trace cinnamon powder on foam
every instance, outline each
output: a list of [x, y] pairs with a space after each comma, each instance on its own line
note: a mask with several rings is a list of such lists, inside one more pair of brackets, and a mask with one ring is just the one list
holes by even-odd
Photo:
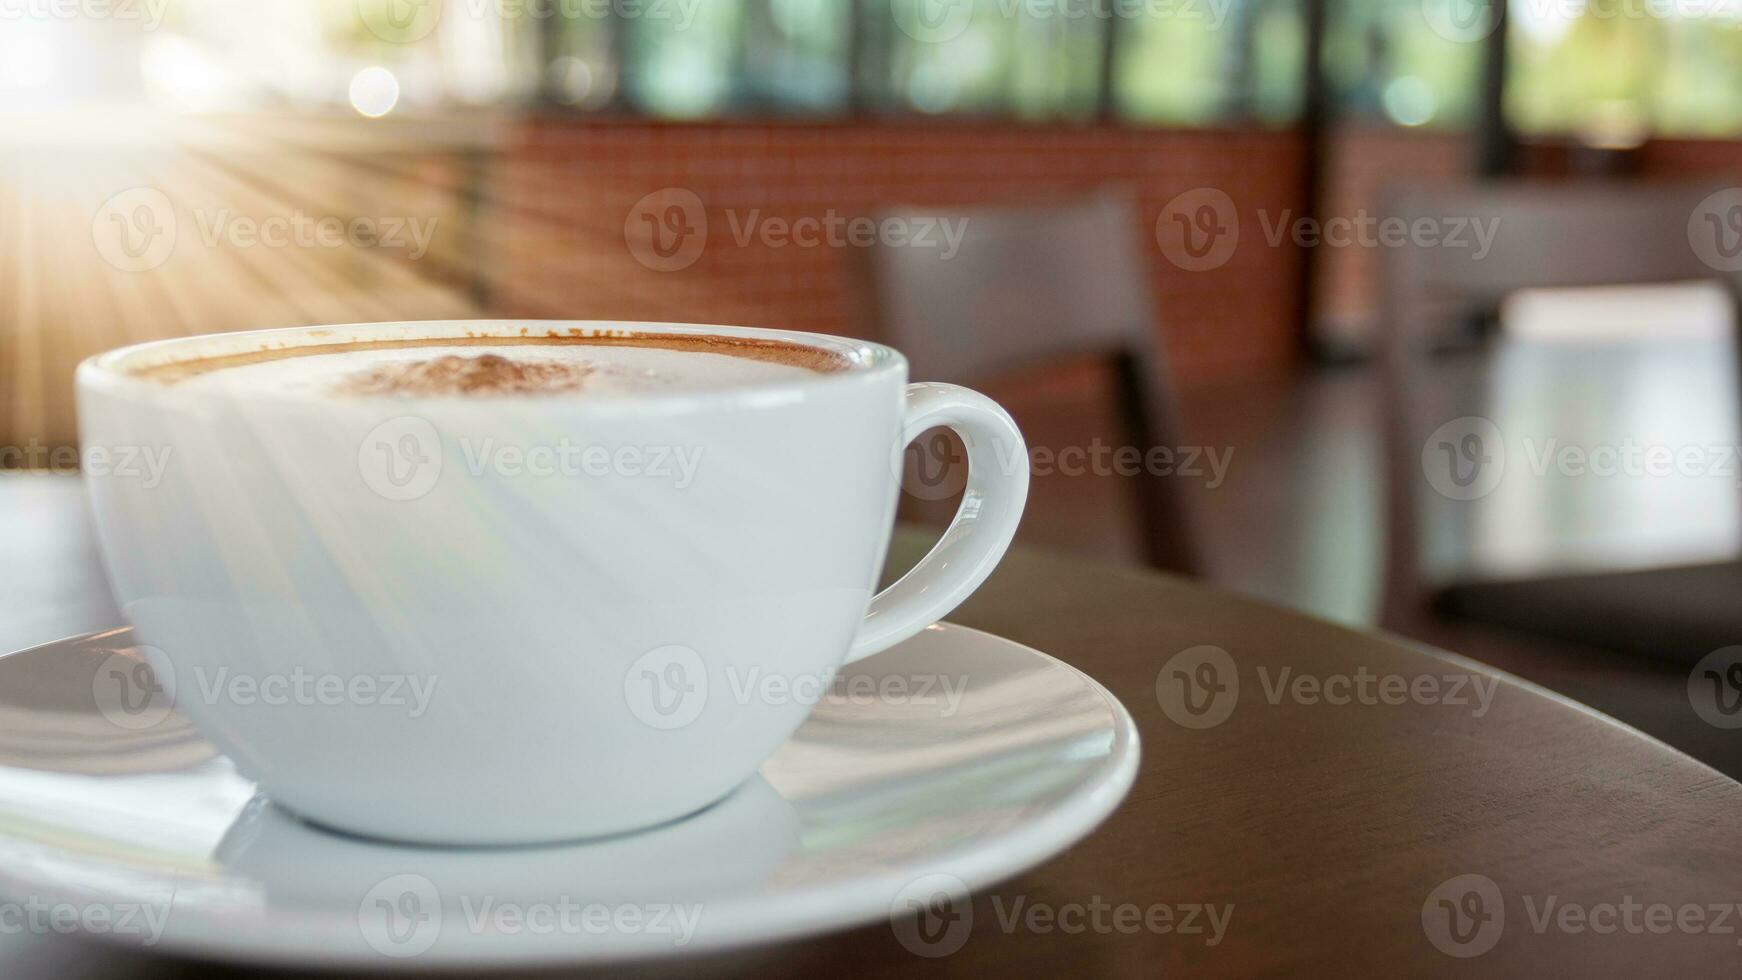
[[[647, 334], [624, 331], [593, 333], [578, 329], [534, 335], [524, 328], [519, 335], [481, 335], [342, 342], [274, 348], [133, 368], [130, 373], [171, 385], [211, 372], [272, 360], [364, 350], [470, 346], [611, 346], [656, 348], [730, 355], [828, 373], [847, 370], [853, 362], [840, 354], [790, 341], [717, 335]], [[471, 366], [460, 364], [412, 372], [404, 365], [373, 370], [355, 386], [341, 390], [362, 394], [399, 392], [429, 394], [471, 391], [504, 393], [571, 390], [581, 387], [590, 367], [542, 360], [512, 362], [495, 354], [472, 358], [447, 355], [422, 364], [493, 358], [503, 364]], [[513, 380], [513, 366], [536, 368], [520, 381]], [[548, 375], [541, 384], [532, 375], [538, 371]], [[401, 385], [395, 373], [406, 375]], [[478, 387], [461, 387], [474, 382]]]
[[517, 360], [493, 354], [474, 356], [446, 355], [426, 360], [380, 365], [347, 378], [334, 388], [338, 393], [356, 395], [538, 394], [580, 389], [594, 369], [588, 364], [542, 360]]

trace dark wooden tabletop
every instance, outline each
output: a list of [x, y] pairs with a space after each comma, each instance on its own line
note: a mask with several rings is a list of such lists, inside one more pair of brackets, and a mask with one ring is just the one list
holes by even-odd
[[[1142, 768], [1128, 800], [1100, 831], [1040, 868], [974, 896], [968, 939], [951, 955], [924, 959], [904, 947], [888, 924], [795, 944], [677, 964], [673, 972], [1153, 976], [1287, 974], [1638, 976], [1735, 976], [1742, 965], [1742, 786], [1693, 759], [1574, 703], [1406, 641], [1348, 630], [1172, 578], [1034, 553], [1015, 553], [953, 618], [1056, 654], [1100, 680], [1130, 708], [1145, 741]], [[10, 566], [0, 573], [0, 621], [93, 630], [115, 615], [80, 527], [77, 492], [19, 486], [0, 477], [0, 521]], [[0, 976], [189, 976], [227, 973], [57, 937], [0, 934]], [[910, 563], [927, 542], [911, 532], [898, 540], [892, 565]], [[37, 579], [51, 584], [20, 595], [12, 586]]]

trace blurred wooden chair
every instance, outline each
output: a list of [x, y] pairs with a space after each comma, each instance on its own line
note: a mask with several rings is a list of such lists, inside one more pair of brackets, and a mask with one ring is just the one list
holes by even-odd
[[[958, 251], [882, 243], [853, 251], [851, 276], [866, 332], [902, 350], [910, 359], [914, 379], [978, 384], [1016, 372], [1086, 358], [1102, 359], [1109, 367], [1124, 439], [1136, 447], [1180, 446], [1177, 412], [1159, 344], [1149, 271], [1137, 238], [1140, 224], [1134, 203], [1110, 190], [1084, 199], [1047, 205], [887, 211], [878, 219], [905, 219], [911, 229], [941, 221], [963, 230]], [[1200, 567], [1178, 478], [1146, 474], [1128, 480], [1140, 515], [1143, 552], [1151, 566], [1196, 575]]]
[[[1679, 660], [1697, 659], [1713, 650], [1742, 640], [1742, 564], [1731, 562], [1638, 571], [1558, 575], [1501, 582], [1425, 583], [1421, 563], [1425, 439], [1449, 418], [1431, 417], [1432, 393], [1422, 354], [1449, 330], [1470, 324], [1472, 315], [1494, 315], [1507, 295], [1522, 289], [1713, 282], [1722, 285], [1742, 329], [1742, 278], [1720, 270], [1724, 257], [1707, 248], [1708, 263], [1695, 250], [1696, 235], [1736, 233], [1737, 227], [1709, 227], [1702, 210], [1713, 187], [1504, 183], [1395, 189], [1385, 197], [1384, 216], [1444, 225], [1448, 219], [1498, 222], [1491, 250], [1479, 259], [1473, 250], [1412, 244], [1384, 250], [1382, 341], [1387, 508], [1387, 554], [1381, 622], [1400, 630], [1427, 609], [1558, 639]], [[1718, 213], [1712, 220], [1728, 224], [1732, 216]], [[1479, 498], [1454, 506], [1481, 507]]]

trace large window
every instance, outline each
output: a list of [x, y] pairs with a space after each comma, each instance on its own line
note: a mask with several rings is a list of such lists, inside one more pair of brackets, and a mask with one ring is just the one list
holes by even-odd
[[633, 107], [651, 114], [679, 118], [746, 112], [833, 112], [848, 105], [848, 5], [832, 0], [702, 0], [689, 3], [623, 5], [613, 25], [623, 33], [627, 100]]
[[1729, 2], [1652, 4], [1633, 0], [1566, 0], [1557, 4], [1534, 0], [1512, 6], [1510, 82], [1505, 103], [1511, 123], [1523, 133], [1579, 135], [1598, 143], [1627, 144], [1650, 133], [1707, 136], [1742, 133], [1742, 9]]
[[1090, 15], [1083, 4], [987, 0], [864, 0], [862, 30], [863, 56], [860, 81], [870, 107], [879, 111], [1007, 115], [1036, 120], [1093, 116], [1097, 109], [1107, 18]]
[[1477, 117], [1483, 50], [1481, 39], [1483, 9], [1471, 0], [1362, 0], [1331, 5], [1324, 51], [1324, 65], [1330, 91], [1342, 112], [1351, 117], [1381, 120], [1407, 127], [1457, 128], [1471, 125]]
[[846, 114], [983, 116], [1043, 122], [1097, 119], [1103, 111], [1137, 124], [1287, 123], [1297, 114], [1304, 60], [1301, 0], [334, 0], [162, 0], [166, 19], [136, 39], [151, 92], [179, 108], [195, 110], [352, 105], [367, 113], [423, 111], [441, 107], [542, 104], [582, 111], [626, 111], [667, 118]]
[[1150, 4], [1151, 14], [1128, 21], [1119, 42], [1114, 87], [1115, 101], [1123, 118], [1140, 121], [1204, 124], [1227, 120], [1284, 123], [1293, 119], [1300, 109], [1306, 43], [1302, 0], [1176, 0], [1165, 5]]
[[[115, 8], [150, 12], [142, 30], [119, 30], [136, 18], [91, 24], [0, 17], [0, 88], [51, 100], [143, 90], [158, 103], [187, 112], [354, 107], [365, 114], [524, 104], [682, 119], [732, 116], [955, 115], [1047, 122], [1112, 118], [1136, 125], [1287, 125], [1299, 116], [1306, 59], [1307, 0], [160, 0]], [[1510, 0], [1506, 112], [1516, 130], [1625, 145], [1650, 134], [1733, 136], [1742, 132], [1742, 4], [1733, 0]], [[1342, 117], [1407, 127], [1460, 128], [1475, 123], [1495, 0], [1328, 0], [1323, 60], [1329, 97]]]

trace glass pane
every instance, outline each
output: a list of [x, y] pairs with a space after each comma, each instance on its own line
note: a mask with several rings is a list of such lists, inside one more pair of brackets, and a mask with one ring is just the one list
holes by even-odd
[[628, 36], [629, 96], [634, 105], [652, 114], [678, 118], [752, 111], [820, 111], [844, 107], [847, 102], [847, 6], [835, 0], [701, 0], [689, 3], [646, 4], [642, 15], [618, 18]]
[[1665, 39], [1667, 49], [1657, 95], [1656, 131], [1664, 134], [1698, 136], [1733, 136], [1742, 131], [1742, 19], [1732, 5], [1716, 4], [1717, 9], [1731, 8], [1729, 14], [1669, 23]]
[[297, 108], [350, 105], [372, 115], [458, 104], [494, 104], [527, 100], [537, 89], [540, 69], [538, 21], [524, 9], [508, 4], [411, 4], [401, 0], [260, 0], [251, 4], [228, 0], [176, 0], [166, 8], [161, 29], [145, 31], [138, 42], [139, 67], [146, 94], [158, 104], [184, 111], [223, 111], [286, 106]]
[[1095, 111], [1106, 18], [1093, 13], [1100, 5], [1054, 0], [973, 0], [972, 4], [950, 0], [866, 0], [864, 25], [867, 64], [864, 78], [868, 101], [879, 108], [930, 113], [1005, 114], [1034, 119], [1088, 117]]
[[1633, 15], [1621, 17], [1612, 6], [1518, 4], [1512, 10], [1510, 77], [1506, 106], [1512, 124], [1523, 133], [1574, 134], [1601, 145], [1633, 145], [1652, 132], [1682, 135], [1730, 135], [1742, 128], [1742, 22], [1730, 4], [1623, 7]]
[[603, 9], [594, 14], [581, 5], [572, 5], [553, 23], [554, 35], [550, 62], [545, 66], [544, 90], [548, 97], [561, 104], [584, 108], [596, 108], [609, 104], [617, 91], [620, 81], [613, 41], [616, 24]]
[[747, 3], [743, 90], [740, 103], [747, 108], [825, 111], [844, 108], [849, 101], [848, 44], [850, 4], [834, 0], [751, 0]]
[[1255, 119], [1275, 123], [1286, 122], [1298, 116], [1305, 58], [1304, 18], [1300, 0], [1147, 0], [1123, 25], [1114, 80], [1115, 104], [1123, 118], [1171, 124], [1197, 124]]
[[1327, 27], [1325, 67], [1331, 94], [1345, 113], [1408, 126], [1461, 127], [1474, 123], [1479, 107], [1484, 9], [1470, 0], [1359, 0], [1332, 6]]
[[728, 107], [732, 101], [734, 76], [744, 13], [742, 0], [713, 0], [682, 8], [675, 4], [643, 7], [643, 15], [618, 19], [626, 34], [627, 94], [634, 105], [650, 114], [680, 118], [710, 115]]

